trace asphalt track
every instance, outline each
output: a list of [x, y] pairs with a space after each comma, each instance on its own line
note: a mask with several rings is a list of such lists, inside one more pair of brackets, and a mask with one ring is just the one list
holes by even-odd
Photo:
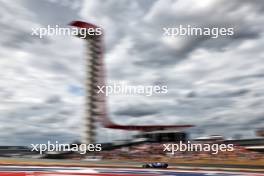
[[[102, 160], [98, 161], [70, 160], [64, 160], [42, 159], [36, 159], [16, 158], [0, 158], [0, 166], [18, 166], [22, 167], [31, 166], [46, 166], [50, 167], [52, 166], [68, 168], [71, 167], [97, 168], [107, 168], [118, 169], [122, 168], [122, 169], [126, 168], [135, 169], [141, 170], [143, 162], [122, 161]], [[227, 164], [209, 164], [211, 163], [203, 164], [197, 164], [169, 163], [169, 170], [190, 170], [213, 171], [220, 171], [243, 172], [247, 172], [264, 173], [264, 165], [247, 165], [231, 164], [233, 165]]]
[[57, 176], [55, 175], [61, 176], [65, 175], [70, 176], [86, 175], [91, 176], [91, 175], [96, 176], [264, 176], [264, 173], [244, 172], [237, 172], [215, 171], [190, 170], [160, 169], [153, 169], [117, 168], [107, 168], [99, 167], [101, 168], [93, 167], [61, 167], [39, 166], [22, 166], [18, 165], [6, 166], [0, 165], [0, 175], [3, 176]]
[[166, 175], [171, 176], [207, 176], [211, 175], [216, 176], [264, 176], [264, 169], [263, 165], [238, 165], [234, 164], [230, 165], [222, 164], [183, 164], [169, 163], [169, 168], [160, 170], [161, 169], [142, 169], [142, 162], [122, 161], [115, 161], [103, 160], [99, 161], [69, 160], [61, 160], [39, 159], [13, 158], [0, 158], [0, 176], [24, 176], [28, 175], [33, 176], [37, 175], [38, 176], [47, 175], [51, 176], [58, 175], [60, 176], [65, 175], [72, 175], [76, 176], [79, 175], [112, 176], [145, 176], [143, 175], [151, 176], [162, 176]]

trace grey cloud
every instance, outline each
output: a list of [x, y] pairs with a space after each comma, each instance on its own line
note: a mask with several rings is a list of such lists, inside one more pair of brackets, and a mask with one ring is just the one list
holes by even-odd
[[[220, 92], [216, 92], [213, 90], [210, 91], [212, 92], [201, 93], [201, 95], [200, 96], [203, 97], [221, 98], [225, 98], [240, 97], [244, 95], [245, 95], [250, 92], [250, 90], [241, 88], [237, 90], [221, 90]], [[199, 93], [198, 95], [199, 97]]]
[[52, 104], [56, 104], [61, 102], [62, 101], [60, 96], [55, 96], [57, 95], [50, 97], [46, 100], [46, 103]]
[[115, 113], [115, 115], [119, 116], [123, 116], [127, 117], [125, 116], [136, 117], [141, 117], [149, 115], [154, 115], [159, 113], [157, 109], [155, 107], [148, 105], [140, 104], [136, 104], [138, 105], [133, 105], [128, 107], [128, 106], [118, 109]]
[[[243, 16], [233, 15], [233, 17], [227, 18], [222, 18], [222, 14], [228, 15], [234, 13], [235, 10], [240, 9], [237, 7], [243, 7], [243, 4], [236, 2], [229, 2], [223, 1], [220, 3], [214, 3], [216, 4], [205, 11], [206, 12], [194, 11], [189, 14], [180, 14], [181, 12], [172, 15], [170, 10], [160, 12], [153, 16], [149, 22], [151, 26], [146, 28], [142, 27], [142, 30], [137, 30], [141, 32], [138, 32], [133, 35], [138, 35], [142, 37], [135, 37], [136, 40], [135, 43], [139, 44], [139, 48], [135, 48], [135, 51], [141, 51], [140, 57], [137, 57], [141, 60], [134, 63], [138, 66], [148, 67], [153, 66], [156, 68], [170, 65], [175, 64], [179, 61], [183, 60], [195, 50], [201, 48], [219, 50], [225, 48], [233, 43], [241, 42], [241, 40], [257, 38], [261, 33], [261, 24], [256, 23], [252, 24], [254, 22], [248, 22]], [[162, 27], [176, 27], [180, 24], [190, 24], [196, 27], [235, 27], [235, 32], [234, 36], [228, 37], [219, 37], [221, 38], [216, 40], [206, 36], [194, 37], [184, 37], [184, 43], [175, 43], [175, 45], [182, 45], [181, 49], [177, 50], [173, 49], [169, 49], [161, 46], [162, 44], [157, 40], [153, 40], [151, 45], [146, 45], [150, 48], [147, 48], [140, 46], [148, 43], [148, 39], [142, 36], [142, 34], [150, 32], [156, 34], [156, 38], [158, 39], [162, 37]], [[177, 4], [177, 1], [168, 1], [167, 5], [168, 3]], [[249, 7], [253, 7], [250, 3], [246, 3]], [[156, 13], [154, 9], [152, 13]], [[257, 8], [254, 5], [253, 8]], [[219, 10], [222, 13], [218, 13]]]

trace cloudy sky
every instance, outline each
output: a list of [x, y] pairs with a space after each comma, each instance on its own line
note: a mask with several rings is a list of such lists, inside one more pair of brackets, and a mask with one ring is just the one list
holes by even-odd
[[[40, 39], [36, 36], [31, 36], [32, 28], [58, 25], [64, 28], [71, 20], [82, 20], [96, 24], [105, 30], [105, 61], [107, 66], [108, 82], [125, 81], [130, 85], [168, 85], [168, 93], [164, 95], [157, 95], [149, 97], [142, 95], [129, 96], [119, 95], [113, 95], [108, 98], [109, 117], [116, 122], [123, 124], [192, 124], [197, 126], [189, 130], [193, 137], [206, 136], [212, 134], [218, 134], [228, 137], [241, 136], [245, 137], [254, 137], [254, 130], [264, 126], [264, 29], [264, 2], [260, 0], [202, 0], [128, 0], [124, 1], [114, 0], [79, 0], [75, 1], [61, 0], [18, 0], [14, 1], [0, 0], [0, 111], [0, 145], [28, 145], [32, 143], [45, 143], [49, 140], [63, 142], [70, 142], [80, 138], [81, 127], [84, 114], [84, 40], [69, 36], [50, 36]], [[214, 39], [204, 36], [190, 36], [170, 38], [163, 37], [163, 27], [176, 27], [181, 24], [204, 27], [233, 27], [235, 32], [233, 36], [227, 36]], [[127, 133], [99, 128], [98, 133], [98, 140], [102, 142], [130, 136]]]

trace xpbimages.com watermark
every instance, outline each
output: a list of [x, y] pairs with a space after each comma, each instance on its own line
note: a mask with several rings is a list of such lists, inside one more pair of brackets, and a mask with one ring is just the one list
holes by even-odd
[[121, 95], [119, 94], [126, 95], [133, 95], [137, 94], [140, 95], [151, 96], [155, 94], [164, 94], [168, 93], [168, 86], [164, 85], [146, 85], [148, 86], [139, 85], [135, 86], [126, 84], [125, 82], [120, 82], [118, 83], [112, 83], [111, 85], [101, 86], [97, 86], [97, 91], [98, 95], [100, 93], [107, 95], [105, 96], [114, 95]]
[[63, 152], [68, 151], [77, 152], [81, 154], [86, 154], [86, 152], [94, 152], [94, 151], [98, 152], [102, 150], [102, 145], [100, 144], [66, 144], [60, 143], [57, 141], [55, 141], [55, 143], [48, 141], [47, 144], [31, 144], [31, 151], [40, 152], [38, 153], [42, 154], [46, 152]]
[[86, 38], [88, 36], [102, 35], [102, 28], [98, 27], [99, 28], [84, 28], [70, 27], [72, 28], [66, 27], [61, 27], [58, 25], [53, 26], [49, 25], [46, 26], [48, 27], [42, 27], [32, 28], [32, 32], [31, 35], [34, 36], [39, 36], [37, 37], [42, 38], [45, 36], [62, 36], [60, 35], [67, 36], [75, 36], [79, 35], [81, 39], [82, 38]]
[[213, 154], [217, 154], [220, 152], [218, 151], [225, 152], [229, 152], [234, 151], [234, 145], [232, 144], [219, 144], [213, 143], [215, 144], [209, 143], [211, 144], [203, 143], [192, 143], [189, 141], [188, 141], [184, 143], [181, 140], [179, 143], [175, 144], [163, 144], [163, 152], [165, 152], [169, 154], [174, 154], [177, 152], [209, 152]]

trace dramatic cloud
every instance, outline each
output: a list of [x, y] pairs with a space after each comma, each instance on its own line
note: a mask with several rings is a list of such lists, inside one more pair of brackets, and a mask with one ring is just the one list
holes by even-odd
[[[107, 49], [106, 57], [109, 79], [113, 81], [127, 81], [132, 85], [153, 85], [157, 83], [169, 86], [169, 93], [163, 96], [143, 97], [132, 97], [114, 96], [110, 97], [110, 110], [113, 118], [122, 123], [138, 124], [142, 123], [165, 124], [175, 123], [180, 124], [189, 123], [197, 126], [192, 134], [196, 136], [202, 131], [204, 135], [215, 134], [221, 134], [229, 137], [239, 133], [249, 137], [254, 135], [254, 130], [263, 124], [248, 125], [250, 119], [260, 119], [263, 111], [255, 94], [260, 91], [262, 86], [263, 52], [261, 48], [263, 41], [263, 2], [259, 1], [185, 1], [161, 0], [159, 1], [149, 1], [142, 6], [142, 1], [127, 2], [125, 6], [115, 0], [108, 3], [100, 1], [86, 2], [81, 14], [86, 19], [105, 28]], [[177, 37], [163, 37], [163, 27], [176, 27], [181, 24], [202, 27], [233, 27], [236, 33], [230, 37], [220, 37], [216, 39], [204, 36], [197, 37], [193, 36]], [[227, 129], [234, 132], [226, 134]]]
[[[156, 95], [149, 97], [142, 95], [129, 96], [123, 95], [112, 95], [108, 97], [109, 116], [116, 122], [124, 124], [193, 124], [197, 126], [189, 131], [194, 137], [202, 135], [219, 134], [228, 137], [240, 134], [246, 137], [253, 137], [255, 129], [263, 126], [264, 74], [264, 52], [262, 48], [264, 44], [263, 30], [264, 20], [264, 2], [259, 0], [236, 0], [232, 1], [224, 0], [199, 1], [189, 0], [142, 0], [126, 1], [110, 0], [68, 1], [52, 0], [48, 1], [19, 0], [15, 3], [4, 0], [0, 2], [0, 30], [1, 34], [0, 67], [1, 71], [0, 78], [1, 115], [0, 120], [0, 138], [1, 144], [24, 145], [51, 140], [70, 142], [80, 138], [82, 119], [84, 115], [84, 83], [85, 77], [84, 50], [83, 40], [69, 36], [51, 36], [40, 39], [36, 36], [31, 36], [32, 28], [58, 25], [65, 27], [70, 21], [78, 19], [93, 23], [103, 28], [105, 33], [105, 59], [107, 70], [108, 82], [126, 81], [127, 85], [168, 85], [168, 94]], [[193, 36], [167, 37], [163, 35], [163, 27], [176, 27], [181, 24], [202, 27], [234, 27], [234, 36], [226, 36], [215, 39], [207, 36]], [[98, 134], [98, 141], [110, 141], [117, 132], [99, 127]], [[126, 133], [119, 131], [117, 138], [122, 138]]]

